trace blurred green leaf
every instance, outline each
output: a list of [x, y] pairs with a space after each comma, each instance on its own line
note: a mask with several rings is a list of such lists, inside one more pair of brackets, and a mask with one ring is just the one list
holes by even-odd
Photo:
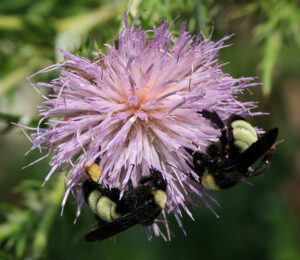
[[196, 9], [198, 21], [198, 26], [203, 32], [206, 37], [208, 37], [211, 30], [212, 29], [208, 26], [209, 22], [208, 11], [208, 6], [207, 1], [200, 0], [196, 0]]
[[57, 177], [57, 182], [53, 190], [48, 194], [46, 202], [47, 208], [44, 214], [43, 213], [43, 217], [39, 223], [38, 228], [35, 233], [35, 235], [32, 246], [32, 251], [35, 256], [41, 256], [45, 249], [46, 249], [48, 238], [49, 231], [50, 231], [54, 221], [56, 217], [58, 217], [62, 199], [65, 191], [64, 186], [64, 179], [60, 175], [58, 179]]
[[[15, 126], [15, 125], [11, 123], [18, 123], [20, 122], [25, 124], [30, 127], [36, 127], [40, 120], [40, 118], [30, 118], [26, 116], [23, 116], [6, 113], [0, 112], [0, 122], [3, 121], [5, 126], [0, 129], [0, 134], [4, 134], [5, 133], [13, 127]], [[48, 121], [46, 118], [40, 125], [41, 128], [45, 128]]]
[[[64, 193], [64, 179], [58, 176], [56, 185], [41, 189], [41, 182], [31, 180], [23, 182], [19, 187], [15, 188], [25, 199], [24, 202], [26, 208], [22, 208], [5, 204], [0, 205], [1, 212], [3, 212], [6, 221], [0, 224], [0, 244], [4, 244], [4, 248], [8, 250], [14, 250], [17, 257], [22, 259], [26, 254], [26, 252], [30, 252], [30, 255], [36, 257], [40, 257], [46, 248], [48, 238], [48, 234], [52, 226], [54, 221], [59, 215], [60, 204]], [[36, 188], [39, 182], [39, 189]]]
[[21, 30], [23, 27], [23, 23], [19, 16], [0, 15], [0, 30]]
[[263, 92], [265, 95], [269, 95], [271, 91], [272, 81], [275, 65], [276, 65], [278, 56], [282, 47], [282, 39], [280, 33], [273, 33], [275, 34], [270, 35], [268, 39], [266, 41], [263, 55], [261, 63], [262, 74], [263, 84], [264, 82], [263, 88]]
[[16, 115], [9, 114], [0, 112], [0, 119], [8, 122], [18, 122], [20, 120], [20, 116]]
[[245, 16], [252, 15], [260, 6], [259, 2], [257, 1], [256, 1], [252, 3], [246, 3], [242, 6], [240, 6], [231, 11], [229, 14], [230, 19], [237, 19], [241, 18]]
[[31, 69], [30, 67], [26, 66], [24, 66], [13, 71], [2, 79], [0, 82], [0, 97], [7, 93], [9, 91], [14, 87], [16, 86], [16, 84], [22, 81], [24, 81], [26, 76], [30, 73]]
[[300, 8], [295, 0], [265, 0], [261, 1], [257, 1], [252, 3], [245, 3], [239, 8], [235, 8], [230, 14], [230, 19], [237, 19], [245, 16], [260, 17], [264, 18], [254, 27], [254, 35], [255, 33], [254, 42], [263, 42], [263, 57], [260, 65], [264, 85], [263, 88], [263, 92], [266, 96], [270, 94], [272, 85], [272, 78], [274, 73], [274, 69], [278, 61], [279, 56], [284, 45], [291, 41], [296, 41], [300, 47]]
[[270, 251], [271, 259], [276, 260], [298, 260], [300, 256], [300, 248], [298, 244], [297, 245], [296, 235], [293, 229], [293, 224], [295, 224], [289, 211], [285, 211], [277, 209], [272, 216], [271, 221], [273, 225], [273, 229], [274, 235], [272, 240], [273, 250]]
[[4, 121], [4, 127], [1, 127], [0, 130], [0, 134], [3, 134], [9, 131], [13, 126], [11, 123], [14, 122], [19, 122], [20, 118], [21, 117], [17, 115], [13, 115], [5, 113], [0, 112], [0, 122], [3, 121]]
[[[58, 34], [56, 40], [56, 46], [66, 51], [70, 51], [71, 52], [80, 47], [82, 43], [91, 29], [95, 26], [106, 21], [115, 17], [124, 9], [124, 5], [118, 5], [113, 9], [109, 7], [102, 6], [96, 10], [85, 14], [78, 15], [57, 21], [56, 26], [58, 30]], [[62, 55], [58, 50], [56, 53], [56, 61], [62, 61]]]

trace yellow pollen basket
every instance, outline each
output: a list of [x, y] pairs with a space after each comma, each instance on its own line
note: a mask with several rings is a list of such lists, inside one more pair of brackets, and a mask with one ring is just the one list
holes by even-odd
[[89, 175], [94, 182], [98, 182], [98, 181], [101, 176], [102, 172], [101, 173], [101, 168], [95, 163], [93, 163], [89, 166], [85, 166], [84, 164], [84, 168], [85, 170]]

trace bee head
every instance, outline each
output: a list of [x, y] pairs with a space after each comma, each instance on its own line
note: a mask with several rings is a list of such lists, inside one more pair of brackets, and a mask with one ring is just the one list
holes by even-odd
[[166, 179], [165, 181], [161, 173], [161, 172], [154, 168], [151, 168], [150, 171], [152, 178], [153, 186], [158, 189], [160, 189], [164, 191], [166, 191], [167, 185]]
[[167, 182], [164, 180], [162, 175], [161, 172], [154, 168], [150, 168], [150, 175], [142, 178], [139, 183], [142, 184], [144, 184], [150, 181], [152, 182], [152, 186], [157, 189], [159, 189], [165, 191], [166, 191], [167, 186]]

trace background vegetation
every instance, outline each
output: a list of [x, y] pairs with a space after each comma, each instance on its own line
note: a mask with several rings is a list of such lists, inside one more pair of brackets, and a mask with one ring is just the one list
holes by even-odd
[[[83, 240], [84, 234], [91, 229], [94, 219], [85, 207], [77, 223], [73, 224], [76, 209], [74, 201], [69, 199], [64, 215], [60, 217], [60, 205], [64, 189], [62, 178], [58, 173], [41, 189], [41, 184], [49, 169], [47, 160], [24, 170], [20, 168], [40, 157], [38, 152], [23, 156], [31, 145], [19, 129], [15, 129], [10, 123], [19, 121], [28, 125], [36, 126], [38, 120], [36, 107], [41, 101], [40, 97], [29, 85], [25, 78], [36, 71], [61, 60], [55, 46], [89, 57], [97, 56], [97, 50], [105, 50], [102, 46], [116, 38], [122, 27], [122, 14], [128, 7], [128, 1], [82, 0], [0, 0], [0, 125], [1, 129], [0, 144], [0, 259], [122, 259], [264, 259], [287, 260], [300, 259], [300, 149], [299, 145], [300, 117], [300, 58], [300, 7], [296, 0], [273, 0], [251, 1], [228, 0], [224, 1], [208, 0], [153, 0], [149, 1], [135, 0], [130, 11], [132, 16], [144, 11], [139, 23], [146, 29], [158, 24], [164, 17], [170, 21], [180, 16], [172, 29], [175, 34], [179, 31], [181, 22], [186, 20], [188, 28], [195, 35], [201, 30], [208, 36], [214, 27], [212, 39], [219, 40], [223, 35], [236, 34], [226, 43], [234, 45], [221, 51], [220, 57], [224, 62], [231, 61], [224, 69], [236, 77], [257, 75], [264, 84], [262, 88], [256, 88], [242, 98], [259, 101], [259, 111], [271, 112], [271, 116], [263, 116], [253, 119], [253, 123], [266, 129], [276, 126], [280, 128], [280, 139], [287, 140], [278, 146], [272, 164], [272, 169], [262, 177], [253, 179], [254, 187], [244, 184], [222, 192], [210, 193], [222, 204], [221, 208], [214, 207], [220, 216], [219, 220], [207, 209], [193, 209], [195, 223], [185, 215], [183, 221], [188, 235], [184, 236], [171, 215], [170, 224], [175, 236], [171, 242], [164, 242], [160, 237], [148, 242], [141, 227], [137, 226], [117, 236], [117, 242], [107, 241], [89, 244]], [[36, 79], [46, 81], [56, 75], [49, 73]]]

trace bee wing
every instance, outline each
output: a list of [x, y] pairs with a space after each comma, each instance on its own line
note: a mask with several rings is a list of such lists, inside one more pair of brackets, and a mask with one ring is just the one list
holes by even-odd
[[92, 231], [85, 236], [85, 240], [89, 242], [95, 241], [98, 240], [103, 240], [119, 233], [126, 230], [127, 229], [136, 224], [137, 224], [136, 216], [136, 212], [132, 212], [125, 215], [117, 219], [113, 220], [113, 221], [100, 226], [99, 228], [93, 231]]
[[261, 157], [271, 148], [275, 141], [277, 137], [278, 133], [278, 128], [273, 128], [275, 129], [272, 129], [267, 132], [260, 138], [241, 154], [237, 159], [230, 163], [224, 166], [224, 170], [232, 171], [233, 170], [244, 170], [251, 166], [253, 164]]

